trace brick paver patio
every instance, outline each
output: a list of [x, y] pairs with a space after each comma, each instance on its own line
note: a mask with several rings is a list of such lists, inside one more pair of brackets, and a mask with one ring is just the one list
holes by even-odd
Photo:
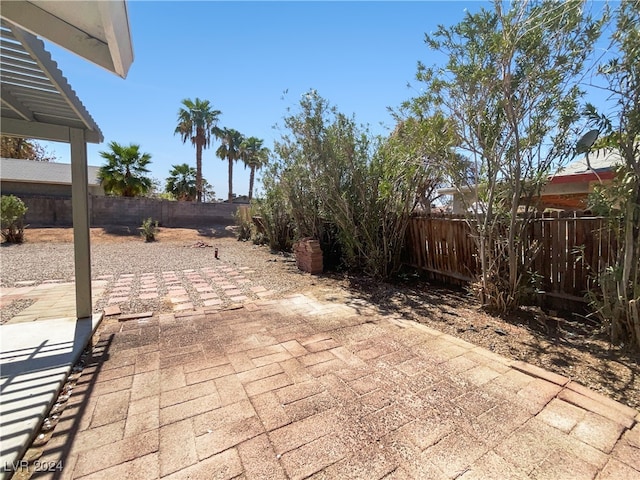
[[137, 276], [133, 274], [124, 274], [116, 277], [110, 276], [99, 277], [101, 280], [109, 282], [110, 287], [107, 292], [106, 301], [108, 305], [117, 305], [130, 302], [137, 298], [144, 300], [150, 300], [166, 298], [176, 311], [192, 310], [194, 305], [201, 304], [206, 307], [221, 308], [225, 302], [237, 303], [253, 299], [269, 297], [275, 293], [260, 285], [254, 285], [250, 277], [253, 272], [247, 267], [235, 267], [223, 266], [218, 268], [208, 267], [177, 272], [167, 271], [155, 273], [146, 273], [137, 275], [140, 286], [136, 290], [132, 286]]
[[301, 295], [282, 300], [259, 300], [234, 310], [193, 310], [124, 321], [109, 317], [100, 328], [100, 337], [45, 449], [40, 464], [62, 461], [63, 472], [38, 472], [33, 478], [98, 479], [235, 479], [342, 479], [347, 478], [494, 479], [640, 479], [640, 413], [561, 377], [521, 362], [513, 362], [461, 340], [411, 322], [379, 315], [365, 305], [354, 308], [340, 302], [322, 303], [309, 296]]

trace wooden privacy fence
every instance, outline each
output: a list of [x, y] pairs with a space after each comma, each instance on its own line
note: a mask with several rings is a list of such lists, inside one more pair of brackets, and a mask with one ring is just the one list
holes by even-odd
[[[556, 213], [538, 215], [533, 221], [523, 243], [523, 256], [530, 255], [537, 251], [532, 264], [532, 269], [538, 276], [541, 289], [546, 295], [582, 301], [587, 291], [592, 288], [595, 273], [606, 267], [616, 246], [614, 237], [601, 217], [585, 216], [572, 212], [570, 214]], [[460, 284], [474, 281], [480, 272], [477, 246], [465, 217], [432, 215], [412, 218], [407, 233], [407, 264], [427, 272], [437, 280]]]

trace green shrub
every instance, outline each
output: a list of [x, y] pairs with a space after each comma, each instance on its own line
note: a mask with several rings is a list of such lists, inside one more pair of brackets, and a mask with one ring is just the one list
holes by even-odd
[[150, 217], [143, 221], [141, 228], [141, 236], [144, 237], [146, 242], [151, 242], [155, 241], [155, 237], [158, 232], [158, 221], [153, 222], [155, 221]]
[[252, 241], [254, 245], [264, 245], [269, 243], [269, 240], [266, 234], [262, 232], [256, 232], [252, 237]]
[[[266, 235], [269, 245], [272, 250], [288, 252], [291, 251], [294, 241], [295, 231], [294, 222], [289, 212], [289, 208], [287, 199], [279, 182], [279, 174], [277, 166], [271, 166], [270, 170], [263, 176], [263, 185], [265, 185], [265, 193], [264, 197], [256, 201], [256, 208]], [[265, 243], [264, 239], [257, 233], [256, 241]]]
[[235, 223], [239, 227], [237, 231], [238, 241], [244, 241], [251, 240], [253, 233], [253, 224], [251, 214], [251, 207], [240, 206], [236, 211], [234, 215]]
[[319, 240], [325, 259], [331, 259], [331, 264], [382, 278], [395, 276], [401, 266], [401, 255], [410, 216], [418, 201], [417, 197], [433, 190], [430, 186], [435, 175], [426, 165], [425, 126], [417, 121], [407, 122], [386, 140], [372, 136], [367, 128], [357, 125], [354, 118], [341, 113], [313, 91], [301, 97], [300, 112], [283, 119], [287, 131], [273, 147], [278, 160], [267, 169], [263, 176], [264, 197], [259, 208], [272, 248], [283, 249], [281, 243], [291, 244], [293, 239], [309, 237]]
[[27, 211], [27, 208], [22, 200], [15, 196], [11, 195], [1, 196], [1, 234], [3, 239], [9, 243], [22, 243], [24, 240], [24, 216]]

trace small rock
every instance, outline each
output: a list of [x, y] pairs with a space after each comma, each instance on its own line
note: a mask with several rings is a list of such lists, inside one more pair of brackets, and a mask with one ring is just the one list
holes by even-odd
[[502, 336], [505, 336], [509, 334], [501, 328], [497, 328], [493, 330], [495, 331], [494, 332]]
[[44, 420], [42, 425], [41, 427], [41, 431], [45, 432], [49, 432], [50, 431], [54, 428], [54, 425], [48, 418]]
[[49, 436], [45, 435], [44, 433], [40, 433], [36, 438], [31, 446], [36, 447], [40, 447], [46, 444], [49, 439]]

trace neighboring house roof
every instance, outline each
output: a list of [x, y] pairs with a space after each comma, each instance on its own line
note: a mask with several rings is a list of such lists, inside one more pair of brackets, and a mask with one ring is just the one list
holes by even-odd
[[587, 155], [570, 163], [549, 179], [551, 184], [564, 183], [598, 181], [613, 178], [614, 172], [614, 167], [622, 162], [622, 158], [617, 150], [609, 149], [599, 149], [588, 154], [588, 165], [587, 162]]
[[[2, 158], [0, 161], [0, 179], [4, 181], [31, 183], [56, 184], [71, 185], [71, 165], [69, 164], [18, 159], [8, 159]], [[100, 185], [98, 178], [98, 174], [100, 167], [92, 166], [88, 166], [88, 185]]]
[[[249, 199], [247, 195], [242, 195], [238, 196], [234, 196], [233, 201], [233, 203], [240, 203], [238, 204], [245, 203], [249, 203]], [[222, 202], [224, 203], [229, 203], [228, 199], [227, 199]]]
[[[609, 149], [600, 149], [588, 153], [588, 165], [586, 155], [570, 163], [561, 169], [554, 175], [550, 176], [550, 184], [564, 183], [598, 181], [613, 178], [614, 174], [614, 167], [622, 163], [622, 158], [617, 150]], [[469, 192], [473, 191], [474, 185], [467, 186], [465, 185], [459, 189], [454, 187], [446, 187], [437, 190], [440, 195], [455, 195], [461, 192]]]

